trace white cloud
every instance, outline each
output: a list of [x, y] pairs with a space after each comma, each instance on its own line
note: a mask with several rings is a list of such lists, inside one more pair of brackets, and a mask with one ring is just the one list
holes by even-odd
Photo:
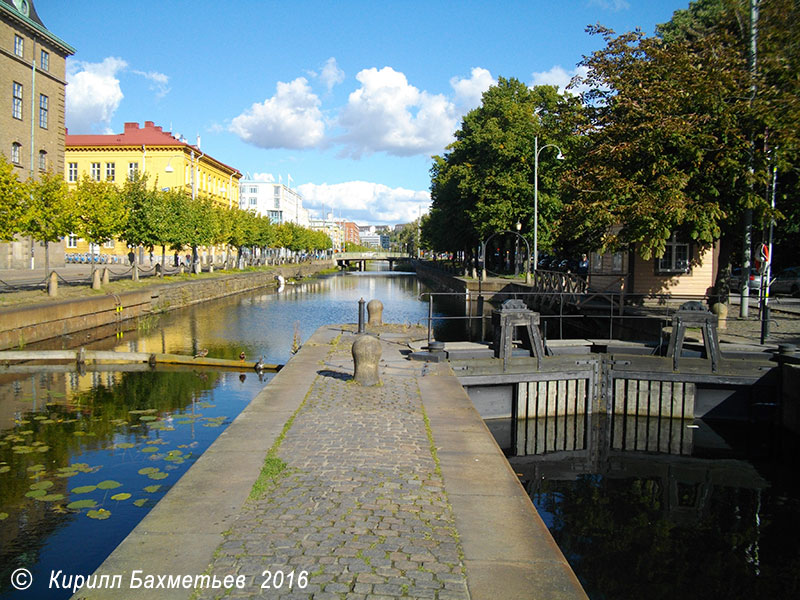
[[244, 141], [262, 148], [289, 148], [293, 149], [310, 148], [318, 145], [323, 141], [325, 127], [320, 109], [320, 100], [312, 91], [306, 79], [301, 77], [289, 83], [278, 82], [276, 94], [262, 103], [254, 103], [249, 109], [232, 120], [230, 130], [236, 134]]
[[124, 97], [117, 74], [126, 69], [128, 65], [124, 60], [110, 56], [100, 63], [76, 62], [70, 61], [67, 76], [68, 85], [66, 89], [66, 124], [71, 133], [75, 134], [95, 132], [99, 130], [104, 133], [109, 132], [111, 119]]
[[400, 188], [391, 188], [383, 184], [360, 181], [352, 181], [336, 184], [302, 184], [297, 188], [303, 197], [304, 207], [320, 211], [324, 208], [326, 212], [333, 212], [336, 217], [341, 213], [342, 217], [356, 222], [378, 224], [393, 224], [410, 222], [417, 218], [421, 212], [426, 213], [431, 202], [429, 191], [417, 191]]
[[364, 69], [355, 76], [362, 86], [350, 94], [347, 105], [340, 112], [338, 124], [347, 131], [340, 139], [346, 146], [348, 154], [355, 157], [380, 151], [399, 156], [404, 156], [441, 151], [451, 140], [458, 123], [454, 105], [441, 94], [430, 94], [409, 84], [405, 75], [388, 66], [379, 70], [375, 68]]
[[151, 90], [154, 90], [158, 99], [162, 98], [168, 94], [170, 90], [169, 85], [169, 76], [162, 73], [152, 71], [148, 72], [134, 70], [131, 72], [142, 77], [151, 82]]
[[326, 62], [319, 77], [326, 87], [327, 91], [330, 92], [334, 86], [344, 81], [345, 77], [344, 71], [339, 68], [335, 58], [331, 57]]
[[471, 110], [481, 105], [482, 99], [482, 95], [488, 88], [497, 83], [488, 70], [478, 67], [472, 69], [470, 78], [461, 78], [455, 77], [451, 78], [450, 83], [455, 92], [455, 103], [461, 113], [465, 114]]
[[578, 95], [588, 89], [583, 85], [579, 85], [573, 88], [567, 89], [572, 79], [577, 76], [581, 77], [585, 77], [588, 72], [587, 68], [582, 65], [571, 71], [567, 71], [557, 64], [548, 71], [542, 72], [533, 72], [531, 87], [538, 85], [549, 85], [556, 86], [560, 93], [568, 92], [574, 95]]
[[252, 176], [254, 180], [264, 182], [275, 182], [275, 179], [273, 175], [269, 173], [256, 173]]

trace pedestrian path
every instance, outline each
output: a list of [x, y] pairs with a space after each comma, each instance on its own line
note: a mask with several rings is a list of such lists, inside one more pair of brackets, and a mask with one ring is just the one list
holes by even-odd
[[[585, 598], [585, 594], [496, 444], [448, 366], [407, 361], [408, 335], [382, 328], [381, 386], [363, 387], [353, 382], [350, 348], [356, 336], [335, 326], [318, 331], [301, 350], [102, 566], [98, 573], [130, 573], [133, 568], [145, 573], [204, 574], [212, 581], [235, 583], [224, 589], [169, 590], [157, 597], [210, 599], [247, 597], [337, 599], [436, 598], [440, 599]], [[76, 598], [139, 597], [132, 589], [123, 594], [79, 593]], [[253, 486], [263, 465], [262, 480]]]

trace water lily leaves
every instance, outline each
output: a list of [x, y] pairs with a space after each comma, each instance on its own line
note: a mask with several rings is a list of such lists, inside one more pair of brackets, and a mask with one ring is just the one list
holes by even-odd
[[53, 494], [42, 496], [38, 496], [34, 498], [39, 501], [49, 502], [56, 501], [64, 499], [64, 495], [58, 493], [57, 494]]
[[157, 447], [152, 446], [148, 446], [143, 448], [140, 450], [142, 453], [153, 453], [158, 451]]
[[128, 499], [132, 496], [131, 495], [130, 493], [119, 493], [114, 495], [113, 496], [112, 494], [111, 499], [117, 501], [123, 501]]
[[148, 440], [145, 444], [152, 445], [163, 445], [169, 443], [165, 440], [161, 439], [157, 439], [153, 440]]
[[81, 437], [86, 435], [86, 432], [78, 430], [76, 431], [74, 431], [73, 434], [75, 436]]
[[142, 415], [138, 418], [142, 421], [148, 422], [151, 421], [155, 421], [159, 418], [158, 417], [153, 415]]
[[155, 467], [146, 467], [139, 470], [138, 473], [142, 475], [148, 475], [159, 471], [159, 469]]
[[15, 454], [25, 454], [30, 453], [34, 451], [34, 448], [29, 446], [21, 445], [14, 445], [16, 446], [12, 446], [12, 449]]
[[78, 471], [61, 471], [57, 473], [56, 472], [55, 477], [63, 478], [66, 478], [74, 476], [78, 474]]
[[85, 473], [93, 472], [99, 469], [99, 467], [91, 467], [86, 463], [74, 463], [70, 465], [70, 469], [73, 470]]
[[43, 489], [35, 489], [26, 493], [25, 496], [31, 498], [43, 497], [47, 495], [47, 491]]
[[[34, 473], [39, 472], [45, 470], [45, 468], [43, 464], [37, 464], [29, 466], [26, 470], [29, 472]], [[0, 470], [0, 473], [4, 471]], [[0, 469], [2, 469], [2, 467], [0, 467]]]
[[138, 415], [147, 414], [151, 414], [157, 412], [157, 409], [152, 408], [150, 409], [146, 409], [132, 410], [128, 411], [130, 415], [131, 414]]
[[69, 491], [74, 494], [80, 494], [89, 493], [96, 490], [98, 486], [92, 485], [86, 485], [88, 486], [83, 486], [75, 488]]
[[143, 488], [146, 492], [150, 493], [154, 493], [158, 491], [162, 486], [159, 484], [157, 485], [151, 485], [144, 488]]
[[122, 484], [116, 481], [112, 480], [105, 480], [96, 485], [98, 489], [107, 490], [114, 489], [121, 486]]
[[111, 514], [108, 510], [102, 508], [97, 510], [90, 510], [86, 513], [89, 518], [100, 520], [104, 520], [109, 518]]
[[159, 480], [164, 479], [168, 477], [168, 473], [163, 472], [159, 471], [159, 472], [148, 474], [148, 478], [155, 480]]
[[35, 490], [44, 490], [48, 489], [54, 485], [52, 481], [44, 481], [36, 482], [30, 486], [30, 489]]
[[2, 521], [8, 518], [9, 514], [4, 512], [0, 512], [0, 521]]
[[67, 508], [75, 510], [79, 509], [88, 508], [93, 508], [97, 505], [96, 501], [89, 499], [82, 499], [84, 500], [79, 500], [71, 502], [72, 503], [67, 504]]
[[135, 443], [126, 442], [123, 442], [115, 444], [114, 448], [119, 449], [130, 449], [135, 447]]
[[51, 449], [50, 448], [50, 447], [46, 445], [40, 445], [42, 446], [38, 446], [35, 450], [40, 453], [44, 453]]
[[9, 472], [11, 468], [7, 465], [2, 465], [4, 466], [0, 466], [0, 474], [4, 473]]
[[138, 499], [133, 502], [134, 505], [138, 507], [142, 507], [143, 506], [148, 502], [148, 498], [141, 498], [143, 499]]

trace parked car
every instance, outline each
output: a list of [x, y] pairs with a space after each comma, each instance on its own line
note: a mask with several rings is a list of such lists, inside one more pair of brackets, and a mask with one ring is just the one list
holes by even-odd
[[770, 286], [770, 293], [789, 294], [796, 296], [800, 296], [800, 267], [791, 267], [783, 270], [778, 274]]
[[[758, 269], [754, 268], [751, 268], [749, 277], [748, 286], [751, 289], [760, 290], [762, 276]], [[731, 272], [730, 285], [731, 290], [740, 290], [742, 269], [739, 267], [734, 267]]]

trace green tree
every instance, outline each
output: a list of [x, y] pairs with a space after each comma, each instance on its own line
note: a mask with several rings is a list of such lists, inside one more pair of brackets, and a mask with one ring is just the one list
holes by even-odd
[[[538, 86], [532, 89], [515, 79], [507, 79], [500, 77], [497, 84], [484, 93], [481, 106], [469, 112], [464, 119], [445, 155], [434, 157], [431, 188], [432, 208], [429, 221], [423, 230], [424, 238], [434, 249], [454, 251], [461, 249], [468, 255], [474, 251], [481, 240], [500, 230], [511, 229], [520, 221], [527, 238], [531, 237], [534, 226], [535, 148], [537, 137], [540, 149], [549, 144], [556, 144], [565, 151], [581, 114], [580, 99], [571, 95], [560, 95], [553, 86]], [[554, 245], [561, 206], [559, 180], [565, 166], [555, 159], [559, 152], [540, 153], [538, 229], [540, 247], [549, 248]]]
[[48, 277], [50, 273], [50, 252], [49, 243], [58, 241], [73, 231], [75, 224], [75, 210], [74, 201], [62, 176], [48, 172], [42, 172], [38, 180], [28, 180], [25, 186], [24, 215], [21, 220], [20, 231], [45, 244], [45, 270]]
[[141, 175], [137, 173], [135, 176], [126, 180], [120, 192], [119, 196], [128, 213], [128, 217], [119, 237], [126, 242], [133, 250], [134, 258], [132, 269], [134, 282], [139, 280], [139, 265], [137, 248], [142, 245], [151, 249], [162, 241], [159, 235], [159, 225], [155, 220], [158, 210], [154, 210], [157, 203], [158, 192], [153, 188], [148, 189], [148, 174]]
[[[90, 243], [98, 245], [110, 240], [118, 238], [126, 224], [128, 215], [126, 207], [119, 197], [119, 190], [113, 183], [105, 181], [95, 181], [85, 174], [72, 192], [75, 207], [76, 223], [76, 233]], [[93, 261], [92, 266], [92, 273], [96, 269]]]
[[12, 165], [6, 161], [4, 156], [0, 153], [0, 240], [12, 240], [15, 234], [19, 233], [20, 222], [24, 209], [25, 190], [23, 184], [19, 181]]

